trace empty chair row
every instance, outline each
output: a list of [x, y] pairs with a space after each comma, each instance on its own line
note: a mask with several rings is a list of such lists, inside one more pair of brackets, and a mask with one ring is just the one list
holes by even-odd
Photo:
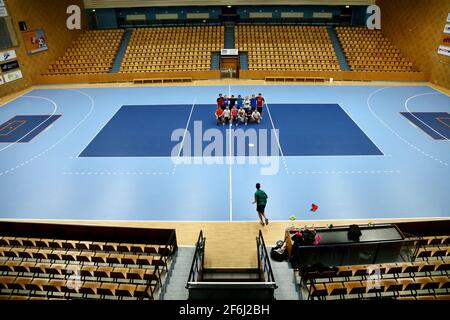
[[311, 297], [324, 296], [331, 296], [336, 295], [340, 296], [360, 294], [364, 294], [374, 292], [389, 292], [412, 291], [442, 289], [446, 289], [450, 288], [450, 278], [447, 276], [433, 276], [429, 277], [410, 278], [396, 279], [382, 279], [374, 281], [375, 280], [354, 281], [326, 283], [312, 284], [307, 285], [308, 291]]
[[65, 264], [61, 263], [43, 263], [7, 260], [1, 261], [0, 259], [0, 271], [4, 272], [29, 273], [33, 274], [54, 275], [68, 276], [75, 275], [79, 275], [82, 277], [92, 277], [111, 278], [124, 279], [147, 280], [156, 280], [161, 270], [154, 266], [143, 268], [106, 267], [102, 266]]
[[26, 277], [2, 277], [0, 280], [0, 294], [3, 294], [4, 289], [15, 290], [28, 290], [30, 295], [36, 291], [70, 293], [78, 293], [96, 295], [102, 296], [106, 295], [115, 296], [123, 296], [141, 298], [151, 298], [157, 285], [157, 282], [150, 283], [147, 285], [120, 283], [86, 281], [80, 281], [36, 278]]
[[94, 252], [72, 251], [63, 251], [39, 249], [25, 249], [23, 250], [11, 248], [0, 247], [0, 257], [30, 259], [38, 259], [64, 261], [72, 261], [96, 263], [118, 264], [129, 265], [145, 265], [160, 264], [161, 262], [160, 256], [156, 255], [138, 254], [127, 254]]
[[120, 252], [143, 253], [157, 253], [163, 251], [164, 246], [160, 245], [139, 244], [106, 242], [87, 241], [69, 240], [47, 239], [12, 237], [0, 237], [0, 245], [5, 246], [19, 246], [28, 247], [51, 248], [60, 249], [58, 248], [69, 249], [73, 249], [97, 251], [113, 251]]

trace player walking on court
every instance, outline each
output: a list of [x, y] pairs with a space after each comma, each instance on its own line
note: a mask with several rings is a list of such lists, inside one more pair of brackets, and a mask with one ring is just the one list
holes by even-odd
[[265, 215], [265, 209], [267, 202], [268, 197], [266, 193], [262, 190], [260, 188], [260, 183], [256, 183], [256, 189], [257, 189], [254, 195], [254, 200], [253, 204], [256, 204], [256, 209], [260, 219], [260, 222], [262, 226], [270, 224], [268, 219]]

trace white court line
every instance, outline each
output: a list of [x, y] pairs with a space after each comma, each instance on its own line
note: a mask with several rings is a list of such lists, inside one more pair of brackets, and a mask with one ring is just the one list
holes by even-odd
[[416, 119], [423, 124], [429, 128], [443, 138], [448, 141], [447, 137], [443, 136], [442, 134], [435, 130], [430, 126], [426, 123], [421, 120], [421, 119], [417, 117], [412, 113], [408, 107], [408, 105], [409, 101], [418, 97], [428, 95], [439, 95], [441, 94], [436, 92], [434, 93], [429, 93], [419, 94], [411, 97], [407, 99], [405, 103], [405, 107], [409, 114], [410, 114]]
[[181, 146], [177, 157], [179, 160], [181, 153], [182, 149], [183, 149], [185, 137], [188, 130], [188, 128], [192, 115], [195, 105], [196, 101], [196, 97], [194, 97], [193, 103], [191, 108], [189, 116], [187, 122], [184, 134], [181, 142]]
[[18, 97], [19, 98], [27, 98], [40, 99], [48, 101], [52, 104], [53, 104], [53, 113], [27, 133], [21, 137], [21, 138], [16, 141], [5, 146], [4, 148], [0, 149], [0, 152], [3, 151], [16, 144], [33, 132], [54, 115], [55, 115], [56, 111], [57, 111], [58, 107], [55, 101], [52, 100], [44, 97], [38, 96], [24, 96], [26, 95]]
[[396, 88], [394, 87], [383, 87], [381, 88], [376, 90], [371, 93], [368, 97], [366, 101], [369, 110], [376, 119], [392, 133], [406, 144], [418, 152], [431, 159], [436, 161], [445, 166], [446, 166], [450, 165], [446, 162], [430, 155], [414, 145], [404, 138], [393, 129], [383, 120], [373, 111], [370, 102], [373, 97], [373, 96], [382, 91], [389, 88]]
[[75, 126], [70, 130], [60, 139], [54, 144], [40, 153], [23, 162], [19, 165], [8, 170], [6, 170], [2, 172], [0, 172], [0, 176], [4, 175], [11, 172], [20, 167], [24, 166], [28, 164], [34, 160], [42, 156], [55, 147], [80, 126], [91, 114], [94, 108], [95, 104], [95, 103], [91, 96], [79, 90], [73, 89], [61, 89], [63, 90], [67, 90], [77, 92], [89, 98], [91, 102], [90, 110], [89, 111], [82, 120], [80, 120], [76, 126]]
[[161, 172], [139, 171], [96, 171], [90, 170], [92, 171], [65, 171], [61, 174], [66, 175], [148, 175], [171, 175], [171, 172]]
[[274, 125], [273, 119], [272, 119], [269, 106], [266, 99], [265, 99], [266, 100], [265, 102], [267, 109], [268, 114], [273, 128], [274, 132], [279, 148], [282, 158], [284, 167], [287, 174], [289, 174], [289, 171], [284, 157], [284, 153], [283, 153], [278, 135]]
[[368, 170], [309, 170], [294, 172], [296, 171], [290, 171], [290, 174], [297, 175], [345, 175], [366, 174], [368, 175], [373, 174], [397, 174], [401, 172], [398, 170], [376, 170], [370, 169]]
[[[190, 112], [185, 129], [182, 140], [180, 145], [180, 149], [178, 153], [177, 160], [178, 163], [179, 161], [181, 153], [181, 152], [184, 146], [184, 142], [188, 129], [196, 102], [196, 97], [194, 97], [193, 104], [192, 104]], [[172, 170], [172, 175], [175, 175], [178, 164], [176, 163], [175, 163]]]
[[[231, 141], [232, 137], [231, 133], [232, 127], [232, 121], [231, 119], [229, 126], [229, 220], [233, 222], [233, 216], [232, 195], [232, 150], [232, 145]], [[229, 93], [228, 97], [231, 97], [231, 86], [230, 84], [228, 85]]]

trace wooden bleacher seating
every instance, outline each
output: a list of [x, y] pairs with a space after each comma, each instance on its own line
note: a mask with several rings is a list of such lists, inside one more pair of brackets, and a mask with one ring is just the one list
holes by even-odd
[[[172, 248], [162, 245], [71, 240], [16, 237], [4, 236], [0, 238], [0, 299], [20, 300], [25, 299], [117, 299], [121, 300], [150, 299], [155, 299], [162, 285], [162, 278], [166, 275]], [[74, 275], [78, 285], [73, 285]]]
[[326, 27], [316, 26], [275, 26], [253, 25], [241, 25], [236, 27], [235, 38], [235, 44], [239, 51], [248, 51], [248, 64], [249, 70], [286, 70], [309, 71], [339, 71], [340, 69], [332, 44], [328, 35]]
[[[333, 300], [338, 299], [374, 299], [385, 298], [407, 300], [450, 300], [450, 236], [422, 237], [422, 246], [417, 257], [414, 262], [387, 263], [376, 265], [356, 265], [331, 267], [318, 270], [315, 266], [298, 270], [297, 282], [308, 294], [309, 299]], [[421, 256], [420, 252], [436, 252], [437, 250], [443, 254]], [[368, 270], [377, 270], [379, 274], [369, 274]]]
[[147, 28], [138, 28], [134, 30], [127, 49], [122, 63], [120, 72], [125, 73], [148, 72], [187, 71], [195, 71], [210, 70], [211, 66], [211, 52], [220, 50], [224, 44], [224, 28], [221, 26], [202, 26], [200, 27], [169, 27]]
[[395, 72], [411, 72], [415, 71], [412, 63], [402, 56], [400, 50], [391, 43], [388, 39], [384, 37], [381, 31], [377, 30], [370, 30], [364, 27], [336, 27], [336, 32], [347, 59], [352, 71], [372, 71]]
[[117, 29], [113, 30], [102, 30], [88, 31], [80, 35], [78, 39], [74, 41], [66, 51], [64, 55], [57, 60], [54, 64], [50, 65], [47, 71], [46, 75], [70, 75], [93, 74], [98, 74], [109, 73], [121, 42], [124, 32], [122, 29]]

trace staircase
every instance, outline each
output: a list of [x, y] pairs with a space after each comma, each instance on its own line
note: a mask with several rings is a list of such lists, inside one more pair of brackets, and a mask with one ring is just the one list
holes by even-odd
[[220, 54], [218, 53], [211, 53], [211, 70], [219, 70], [220, 68]]
[[208, 269], [203, 269], [202, 281], [207, 282], [261, 282], [261, 274], [257, 268], [250, 268], [246, 269], [238, 268], [210, 268]]
[[248, 53], [246, 52], [240, 52], [239, 55], [239, 61], [240, 69], [244, 70], [248, 70]]
[[234, 25], [226, 25], [224, 29], [224, 49], [234, 49], [235, 47], [235, 29]]
[[111, 68], [110, 73], [116, 73], [120, 71], [120, 67], [128, 46], [129, 41], [131, 38], [133, 31], [133, 29], [127, 29], [124, 35], [120, 46], [116, 55], [115, 59]]
[[174, 262], [174, 266], [167, 280], [167, 283], [164, 292], [160, 298], [160, 299], [165, 300], [188, 300], [188, 290], [185, 288], [187, 280], [188, 279], [191, 265], [195, 250], [195, 247], [178, 247], [177, 254], [176, 258]]
[[[275, 291], [274, 295], [276, 300], [302, 300], [302, 294], [297, 285], [295, 276], [294, 271], [290, 266], [289, 262], [278, 262], [270, 259], [272, 269], [275, 279], [277, 279], [277, 285], [278, 287]], [[266, 249], [270, 252], [271, 247]]]
[[349, 66], [344, 52], [340, 44], [339, 40], [333, 27], [331, 26], [327, 26], [328, 34], [333, 45], [340, 67], [342, 71], [351, 71], [351, 70], [350, 66]]

